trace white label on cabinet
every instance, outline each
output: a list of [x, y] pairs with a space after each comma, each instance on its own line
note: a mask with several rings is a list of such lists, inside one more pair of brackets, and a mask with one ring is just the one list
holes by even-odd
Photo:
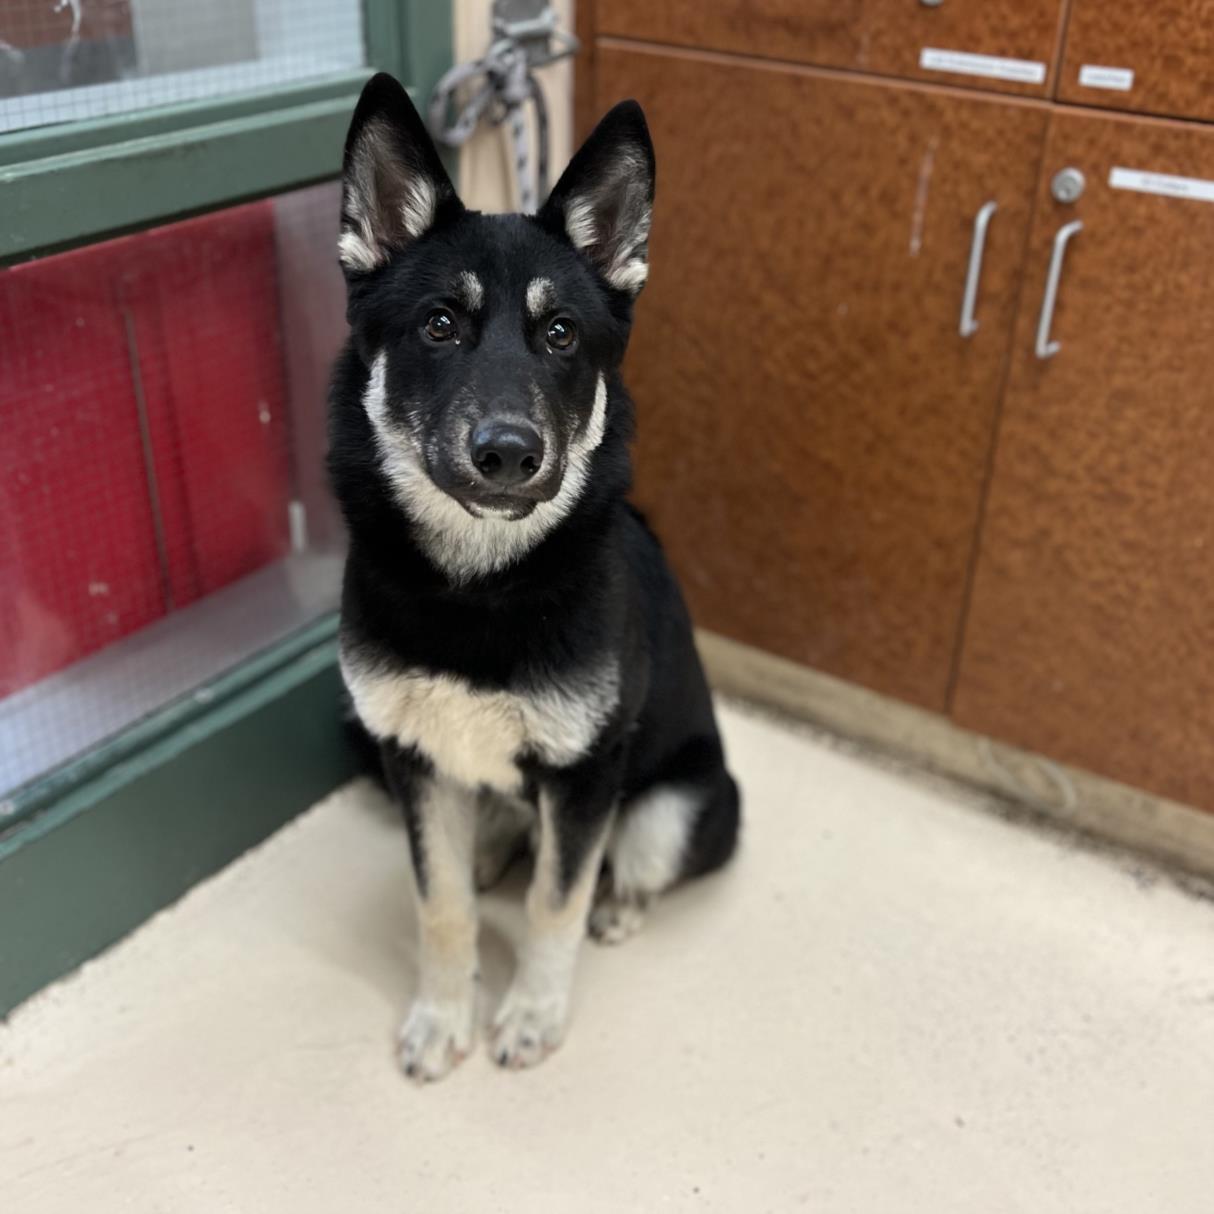
[[1133, 87], [1134, 73], [1132, 69], [1086, 64], [1081, 66], [1079, 73], [1079, 84], [1086, 87], [1120, 91], [1128, 91]]
[[1118, 167], [1112, 167], [1109, 178], [1109, 185], [1113, 188], [1186, 199], [1214, 202], [1214, 181], [1171, 175]]
[[1034, 84], [1044, 83], [1046, 75], [1046, 65], [1042, 62], [1000, 57], [934, 48], [921, 48], [919, 66], [924, 69], [941, 71]]

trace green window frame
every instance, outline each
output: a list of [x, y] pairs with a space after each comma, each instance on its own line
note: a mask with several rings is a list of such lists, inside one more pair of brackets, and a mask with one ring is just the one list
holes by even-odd
[[423, 98], [452, 59], [450, 0], [364, 0], [364, 33], [368, 66], [313, 81], [19, 132], [0, 139], [0, 264], [9, 264], [102, 238], [325, 180], [337, 174], [345, 129], [362, 84], [376, 69], [390, 72]]
[[[164, 708], [0, 801], [0, 1015], [112, 943], [355, 773], [355, 761], [342, 736], [335, 613], [316, 619], [233, 669], [219, 671], [204, 689]], [[339, 172], [344, 133], [362, 85], [375, 70], [390, 71], [421, 99], [452, 62], [452, 0], [363, 0], [366, 67], [314, 81], [20, 132], [0, 139], [0, 267], [136, 230], [331, 179]]]

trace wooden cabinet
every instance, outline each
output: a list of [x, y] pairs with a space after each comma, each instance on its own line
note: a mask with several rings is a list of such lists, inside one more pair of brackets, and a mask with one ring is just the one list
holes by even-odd
[[[625, 374], [639, 406], [638, 500], [651, 514], [680, 572], [701, 625], [939, 711], [945, 705], [1046, 118], [1040, 107], [982, 96], [679, 52], [601, 45], [597, 61], [600, 104], [625, 95], [640, 98], [652, 126], [659, 166], [651, 280], [642, 298]], [[961, 337], [958, 323], [977, 214], [990, 201], [997, 205], [987, 233], [973, 335]]]
[[[639, 405], [638, 499], [655, 517], [701, 626], [950, 716], [966, 727], [1165, 796], [1214, 810], [1214, 181], [1214, 1], [925, 4], [914, 2], [607, 0], [581, 7], [595, 65], [582, 84], [583, 115], [632, 94], [647, 107], [660, 165], [651, 282], [643, 297], [626, 372]], [[917, 57], [924, 46], [1040, 61], [1058, 69], [1057, 100], [994, 96], [977, 77], [925, 85]], [[977, 214], [994, 202], [977, 295], [978, 331], [963, 338], [957, 324]], [[1056, 305], [1045, 329], [1040, 322], [1051, 265], [1056, 266]], [[1077, 194], [1054, 188], [1055, 176], [1068, 167], [1083, 177]]]
[[[1214, 204], [1191, 185], [1189, 198], [1110, 187], [1113, 169], [1214, 180], [1214, 128], [1060, 112], [1053, 117], [1038, 195], [1024, 289], [955, 701], [955, 716], [963, 724], [1165, 795], [1214, 809], [1214, 376], [1210, 365], [1214, 349]], [[1057, 230], [1076, 218], [1084, 224], [1066, 250], [1053, 329], [1059, 352], [1043, 360], [1034, 351], [1043, 281]], [[1088, 185], [1075, 205], [1058, 204], [1050, 195], [1051, 176], [1066, 165], [1082, 169]], [[1122, 174], [1120, 180], [1167, 190], [1168, 183]]]
[[932, 80], [1003, 92], [1045, 96], [1051, 88], [1064, 0], [1022, 0], [999, 4], [946, 3], [926, 6], [919, 0], [715, 0], [600, 0], [596, 7], [597, 33], [691, 47], [745, 54], [886, 75]]
[[1111, 3], [1107, 0], [1071, 0], [1064, 63], [1059, 77], [1058, 98], [1087, 105], [1214, 120], [1214, 2], [1210, 0], [1157, 0], [1153, 3]]

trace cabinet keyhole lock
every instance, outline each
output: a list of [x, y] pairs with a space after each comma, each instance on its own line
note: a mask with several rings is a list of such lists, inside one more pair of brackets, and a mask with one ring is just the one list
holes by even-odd
[[1056, 201], [1067, 204], [1073, 203], [1081, 197], [1085, 187], [1085, 177], [1080, 169], [1073, 167], [1066, 167], [1056, 173], [1051, 182], [1051, 194]]

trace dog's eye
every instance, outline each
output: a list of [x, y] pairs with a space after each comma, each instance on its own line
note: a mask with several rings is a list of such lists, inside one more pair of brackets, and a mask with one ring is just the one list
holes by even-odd
[[437, 342], [449, 341], [457, 336], [457, 329], [455, 321], [451, 314], [445, 309], [439, 309], [430, 313], [425, 324], [425, 333], [430, 340]]
[[547, 331], [546, 338], [550, 347], [559, 350], [567, 350], [572, 347], [576, 339], [576, 330], [572, 322], [565, 318], [557, 318], [550, 323]]

